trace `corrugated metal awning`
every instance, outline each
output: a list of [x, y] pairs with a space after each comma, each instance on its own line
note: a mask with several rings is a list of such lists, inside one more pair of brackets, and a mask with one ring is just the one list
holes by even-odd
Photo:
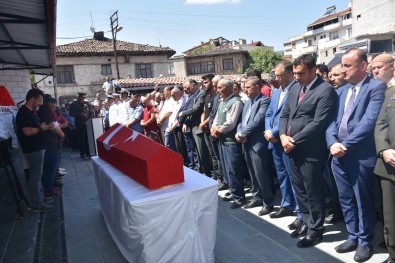
[[0, 2], [0, 70], [26, 69], [35, 74], [49, 75], [53, 75], [55, 70], [56, 32], [56, 0], [9, 0]]

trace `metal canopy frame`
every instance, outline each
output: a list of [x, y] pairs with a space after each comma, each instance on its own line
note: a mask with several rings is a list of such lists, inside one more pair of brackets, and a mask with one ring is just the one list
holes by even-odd
[[9, 0], [0, 2], [0, 70], [17, 70], [28, 69], [32, 74], [47, 75], [54, 75], [56, 70], [55, 56], [56, 48], [55, 38], [56, 36], [56, 0], [32, 0], [28, 1], [20, 0]]

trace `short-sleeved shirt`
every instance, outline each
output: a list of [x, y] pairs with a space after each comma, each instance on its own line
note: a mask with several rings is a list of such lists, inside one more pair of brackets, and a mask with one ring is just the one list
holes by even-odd
[[138, 132], [143, 133], [143, 129], [140, 123], [141, 120], [143, 116], [143, 109], [141, 105], [138, 105], [134, 108], [129, 108], [128, 113], [128, 121], [134, 119], [139, 121], [130, 126], [130, 128]]
[[40, 133], [30, 136], [25, 136], [22, 129], [27, 127], [40, 128], [40, 122], [38, 117], [36, 113], [28, 108], [24, 104], [18, 111], [16, 116], [16, 120], [17, 132], [21, 147], [24, 153], [30, 153], [38, 151], [45, 149], [45, 140], [43, 136], [43, 132], [38, 132]]
[[[154, 111], [155, 113], [155, 107], [151, 107], [149, 110], [146, 106], [143, 111], [143, 119], [145, 122], [148, 121], [151, 117], [151, 115]], [[155, 121], [148, 125], [149, 126], [144, 127], [145, 132], [157, 131], [158, 129], [157, 123]]]

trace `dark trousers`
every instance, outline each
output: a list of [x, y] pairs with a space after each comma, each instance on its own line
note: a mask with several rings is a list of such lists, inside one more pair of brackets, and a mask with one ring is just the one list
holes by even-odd
[[240, 160], [243, 159], [241, 145], [237, 143], [238, 144], [228, 144], [226, 145], [220, 142], [220, 150], [222, 158], [221, 157], [222, 170], [226, 178], [229, 185], [229, 188], [235, 200], [243, 201], [245, 200], [244, 183], [243, 176], [244, 172], [244, 167], [239, 164]]
[[395, 262], [395, 181], [391, 180], [381, 177], [381, 183], [383, 202], [383, 206], [384, 228], [384, 238], [390, 258]]
[[183, 156], [184, 164], [185, 166], [190, 167], [190, 162], [185, 142], [183, 133], [182, 132], [180, 127], [177, 127], [173, 130], [175, 142], [175, 151], [179, 153]]
[[274, 198], [273, 191], [274, 185], [272, 176], [269, 174], [268, 163], [268, 149], [266, 149], [261, 153], [255, 152], [251, 145], [244, 144], [243, 147], [245, 160], [247, 165], [248, 171], [251, 177], [252, 187], [252, 195], [254, 200], [263, 201], [263, 206], [273, 206]]
[[293, 185], [291, 175], [292, 174], [290, 164], [289, 157], [284, 151], [281, 142], [276, 142], [278, 143], [273, 144], [272, 154], [274, 161], [275, 166], [278, 180], [281, 193], [282, 197], [281, 203], [281, 207], [285, 208], [292, 211], [293, 211], [294, 207], [298, 218], [301, 219], [299, 208], [296, 197], [296, 194]]
[[193, 136], [191, 132], [187, 132], [183, 134], [186, 148], [189, 161], [189, 168], [196, 170], [200, 169], [199, 168], [199, 166], [197, 160], [196, 148]]
[[341, 216], [342, 214], [341, 206], [339, 201], [339, 197], [338, 190], [335, 179], [333, 174], [331, 165], [332, 161], [332, 157], [330, 157], [327, 161], [325, 165], [324, 176], [325, 180], [326, 180], [330, 190], [330, 200], [333, 207], [332, 214], [336, 217]]
[[212, 167], [212, 163], [211, 163], [209, 151], [207, 145], [205, 141], [204, 134], [200, 128], [196, 126], [192, 128], [192, 132], [194, 140], [195, 140], [200, 167], [203, 172], [206, 176], [211, 176]]
[[362, 245], [371, 246], [373, 241], [374, 235], [375, 214], [374, 203], [374, 182], [373, 167], [367, 168], [360, 164], [358, 160], [351, 160], [348, 158], [344, 157], [340, 159], [333, 158], [332, 164], [332, 168], [338, 189], [340, 202], [342, 209], [347, 230], [349, 234], [348, 239], [349, 240], [357, 242]]
[[204, 137], [207, 147], [210, 157], [211, 157], [212, 167], [211, 177], [214, 179], [219, 179], [222, 177], [221, 166], [219, 158], [218, 144], [215, 138], [210, 135], [210, 134], [205, 132]]
[[290, 160], [290, 164], [292, 171], [292, 181], [296, 195], [300, 211], [303, 222], [307, 224], [308, 228], [308, 235], [319, 235], [323, 233], [323, 227], [325, 216], [325, 205], [324, 182], [323, 176], [324, 161], [308, 161], [302, 158], [295, 156], [295, 159], [291, 154]]

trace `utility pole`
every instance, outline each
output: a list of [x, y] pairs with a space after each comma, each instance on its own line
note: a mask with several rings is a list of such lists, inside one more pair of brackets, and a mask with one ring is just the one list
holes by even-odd
[[120, 79], [119, 71], [119, 67], [117, 54], [116, 43], [116, 38], [117, 32], [119, 32], [122, 28], [123, 27], [119, 27], [118, 20], [118, 9], [110, 18], [112, 35], [113, 41], [113, 46], [115, 59], [117, 75], [117, 79]]

